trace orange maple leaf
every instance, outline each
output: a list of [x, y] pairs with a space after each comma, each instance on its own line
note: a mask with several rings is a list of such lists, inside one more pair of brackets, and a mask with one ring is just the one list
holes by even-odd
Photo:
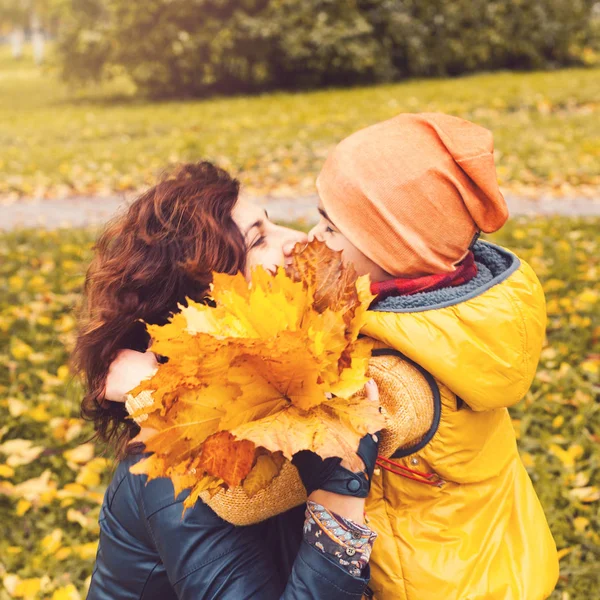
[[233, 487], [239, 485], [251, 471], [255, 458], [255, 445], [250, 441], [245, 440], [237, 441], [231, 433], [223, 431], [213, 435], [205, 440], [202, 447], [202, 451], [198, 465], [204, 472], [215, 477], [220, 477], [229, 486]]

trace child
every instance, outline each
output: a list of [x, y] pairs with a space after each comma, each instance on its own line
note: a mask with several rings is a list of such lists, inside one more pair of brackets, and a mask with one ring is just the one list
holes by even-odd
[[317, 181], [322, 220], [311, 232], [353, 262], [360, 274], [370, 273], [377, 298], [363, 333], [381, 342], [380, 354], [401, 353], [413, 367], [414, 386], [429, 383], [435, 413], [426, 435], [381, 461], [366, 504], [371, 527], [380, 535], [371, 559], [371, 586], [377, 599], [420, 600], [535, 600], [549, 597], [559, 576], [556, 548], [536, 493], [519, 457], [514, 430], [506, 407], [522, 400], [533, 379], [544, 338], [545, 306], [542, 288], [531, 268], [516, 256], [492, 244], [476, 241], [480, 230], [489, 233], [498, 230], [508, 218], [507, 207], [497, 185], [491, 133], [475, 124], [443, 114], [403, 114], [355, 133], [340, 143], [328, 158]]

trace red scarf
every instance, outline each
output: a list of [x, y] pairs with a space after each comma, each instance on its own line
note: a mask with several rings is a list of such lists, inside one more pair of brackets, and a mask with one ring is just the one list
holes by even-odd
[[371, 292], [376, 295], [378, 300], [391, 296], [402, 296], [411, 295], [422, 292], [427, 292], [437, 290], [446, 287], [453, 287], [461, 285], [473, 279], [477, 274], [477, 267], [474, 258], [473, 252], [469, 252], [467, 256], [458, 264], [455, 272], [431, 275], [410, 279], [406, 279], [400, 278], [371, 284]]

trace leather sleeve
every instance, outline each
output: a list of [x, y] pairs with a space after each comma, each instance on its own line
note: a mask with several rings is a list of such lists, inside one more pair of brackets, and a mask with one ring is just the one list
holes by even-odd
[[141, 501], [140, 512], [144, 516], [147, 529], [164, 565], [171, 584], [181, 600], [201, 599], [240, 600], [246, 599], [275, 600], [312, 600], [361, 599], [369, 578], [356, 578], [307, 543], [302, 542], [288, 579], [278, 571], [273, 560], [272, 550], [266, 546], [263, 526], [237, 527], [224, 521], [200, 501], [182, 517], [184, 493], [174, 500], [171, 482], [167, 480], [155, 480], [144, 485], [146, 478], [137, 476]]

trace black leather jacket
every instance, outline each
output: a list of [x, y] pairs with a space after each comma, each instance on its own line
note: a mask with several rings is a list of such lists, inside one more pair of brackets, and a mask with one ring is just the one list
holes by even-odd
[[254, 526], [236, 527], [222, 520], [210, 508], [200, 501], [182, 517], [182, 503], [188, 492], [175, 498], [170, 479], [158, 479], [147, 483], [147, 477], [129, 474], [129, 467], [142, 458], [133, 456], [126, 459], [118, 467], [106, 493], [100, 515], [100, 543], [87, 600], [130, 600], [213, 599], [234, 600], [257, 599], [313, 600], [360, 599], [369, 580], [351, 576], [326, 556], [303, 541], [304, 505]]

